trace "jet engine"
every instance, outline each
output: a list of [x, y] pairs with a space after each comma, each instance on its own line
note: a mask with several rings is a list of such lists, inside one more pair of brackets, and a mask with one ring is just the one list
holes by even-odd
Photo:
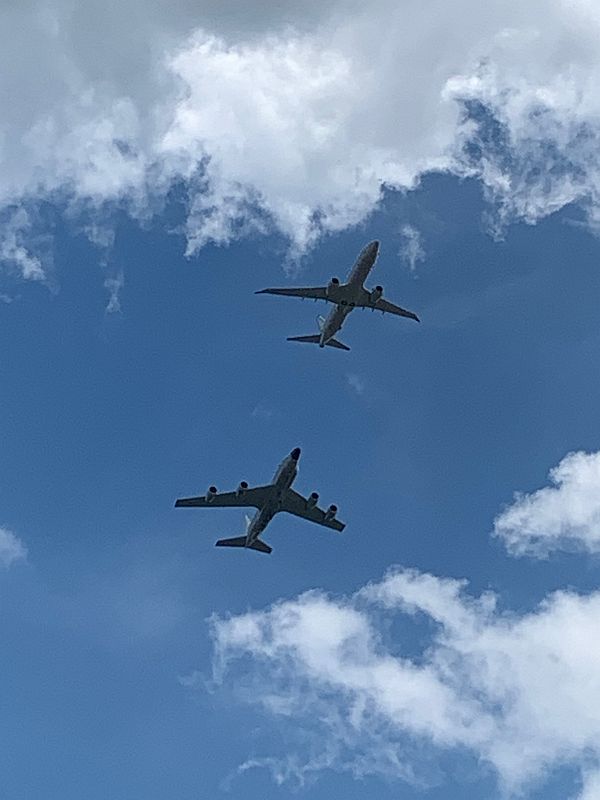
[[338, 509], [336, 505], [332, 504], [333, 505], [330, 505], [325, 514], [325, 519], [326, 521], [330, 521], [334, 519], [337, 513]]
[[307, 502], [307, 508], [311, 508], [315, 507], [318, 501], [319, 497], [318, 493], [314, 492], [308, 497]]
[[370, 301], [373, 305], [380, 299], [383, 293], [383, 287], [378, 285], [373, 289], [371, 290], [370, 295]]
[[248, 488], [248, 483], [245, 481], [241, 481], [239, 485], [236, 490], [236, 495], [239, 497], [244, 494], [244, 493]]
[[207, 491], [205, 498], [207, 503], [208, 503], [212, 502], [214, 498], [217, 493], [217, 488], [214, 486], [210, 486]]
[[331, 296], [330, 295], [333, 291], [339, 287], [340, 283], [339, 279], [336, 277], [332, 277], [327, 287], [327, 296]]

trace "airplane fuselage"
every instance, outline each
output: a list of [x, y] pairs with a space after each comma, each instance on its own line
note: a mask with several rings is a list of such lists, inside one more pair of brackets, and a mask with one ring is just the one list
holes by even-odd
[[273, 484], [268, 498], [264, 505], [256, 512], [249, 525], [246, 534], [247, 547], [258, 538], [272, 519], [281, 509], [283, 497], [296, 478], [298, 469], [297, 465], [301, 450], [297, 448], [285, 458], [279, 466], [273, 478]]
[[327, 316], [321, 330], [319, 344], [323, 348], [335, 335], [341, 328], [346, 318], [359, 302], [363, 302], [370, 297], [370, 292], [364, 288], [364, 283], [375, 263], [379, 247], [379, 241], [373, 241], [364, 247], [345, 283], [331, 288], [331, 299], [336, 303]]

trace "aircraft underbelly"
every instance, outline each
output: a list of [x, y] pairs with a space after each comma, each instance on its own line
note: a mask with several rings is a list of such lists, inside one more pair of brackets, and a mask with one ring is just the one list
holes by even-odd
[[368, 276], [375, 262], [379, 246], [378, 242], [372, 242], [365, 246], [361, 252], [353, 269], [347, 283], [361, 286]]
[[259, 537], [262, 532], [263, 532], [274, 515], [270, 508], [263, 508], [253, 519], [247, 534], [249, 541], [253, 541]]
[[336, 332], [340, 330], [347, 315], [350, 309], [347, 307], [337, 306], [330, 314], [326, 321], [323, 332], [325, 340], [332, 338]]
[[251, 523], [247, 535], [249, 541], [253, 541], [258, 538], [265, 529], [275, 515], [280, 509], [284, 495], [292, 484], [295, 477], [295, 469], [291, 469], [287, 465], [279, 471], [276, 482], [273, 487], [273, 493], [265, 506], [258, 511]]

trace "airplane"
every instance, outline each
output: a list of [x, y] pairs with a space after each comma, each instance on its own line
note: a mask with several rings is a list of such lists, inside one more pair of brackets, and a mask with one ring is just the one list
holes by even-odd
[[350, 348], [333, 337], [341, 328], [348, 314], [355, 308], [368, 308], [409, 318], [418, 322], [419, 318], [412, 312], [393, 304], [382, 297], [383, 287], [379, 285], [369, 291], [363, 285], [375, 263], [379, 248], [379, 242], [375, 240], [366, 245], [361, 251], [345, 283], [340, 283], [339, 278], [333, 277], [326, 287], [279, 288], [269, 288], [257, 291], [256, 294], [268, 294], [324, 300], [335, 304], [327, 318], [318, 316], [319, 333], [315, 335], [288, 337], [288, 341], [304, 342], [318, 344], [321, 348], [328, 346], [348, 351]]
[[271, 519], [279, 512], [287, 512], [340, 532], [344, 529], [345, 524], [336, 519], [337, 506], [331, 504], [326, 512], [316, 506], [320, 496], [314, 491], [307, 499], [291, 488], [297, 474], [301, 450], [296, 446], [278, 467], [271, 484], [250, 488], [245, 480], [241, 482], [235, 491], [218, 493], [216, 487], [210, 486], [205, 496], [177, 499], [174, 507], [255, 507], [257, 511], [252, 519], [247, 518], [247, 530], [244, 536], [218, 540], [215, 546], [246, 548], [268, 554], [272, 553], [272, 548], [259, 538]]

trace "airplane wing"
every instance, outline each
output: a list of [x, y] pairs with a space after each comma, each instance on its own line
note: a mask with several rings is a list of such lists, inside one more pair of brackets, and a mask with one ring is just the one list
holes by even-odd
[[308, 520], [340, 532], [344, 529], [345, 524], [334, 518], [330, 519], [326, 519], [326, 512], [316, 506], [310, 507], [307, 499], [292, 489], [289, 489], [284, 497], [282, 501], [281, 510]]
[[245, 489], [241, 492], [234, 491], [221, 493], [216, 493], [209, 499], [205, 496], [177, 499], [175, 503], [175, 507], [195, 507], [206, 508], [215, 507], [250, 507], [261, 508], [267, 500], [272, 487], [271, 485]]
[[418, 322], [420, 321], [417, 315], [414, 313], [396, 305], [380, 297], [374, 304], [367, 302], [363, 304], [361, 303], [364, 307], [371, 308], [382, 311], [384, 313], [388, 313], [404, 317], [410, 318]]
[[297, 288], [269, 288], [257, 291], [256, 294], [265, 293], [276, 295], [315, 299], [328, 300], [327, 291], [327, 287], [301, 287]]

